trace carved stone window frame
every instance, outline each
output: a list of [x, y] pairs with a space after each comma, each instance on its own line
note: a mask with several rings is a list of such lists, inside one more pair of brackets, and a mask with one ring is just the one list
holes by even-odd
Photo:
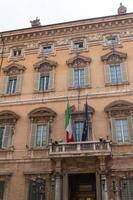
[[[55, 86], [55, 69], [57, 65], [57, 62], [50, 60], [49, 60], [45, 58], [46, 59], [43, 59], [40, 61], [34, 64], [34, 84], [33, 82], [34, 88], [34, 93], [39, 93], [50, 92], [54, 90]], [[42, 89], [42, 91], [39, 89], [40, 85], [40, 79], [41, 75], [47, 75], [45, 76], [49, 75], [49, 84], [48, 89], [43, 91]]]
[[[132, 124], [133, 116], [133, 104], [127, 101], [123, 100], [117, 100], [119, 101], [115, 101], [111, 103], [104, 108], [104, 111], [107, 115], [109, 123], [109, 127], [111, 136], [110, 136], [113, 141], [113, 142], [117, 143], [116, 142], [113, 135], [115, 133], [111, 132], [113, 131], [113, 121], [119, 119], [127, 119], [127, 120], [129, 119], [130, 124]], [[132, 127], [129, 127], [129, 131], [130, 131], [129, 133], [130, 141], [133, 142], [133, 134], [132, 134], [133, 126], [131, 125]]]
[[26, 70], [26, 67], [24, 65], [18, 64], [14, 62], [9, 65], [3, 68], [3, 71], [5, 75], [11, 76], [14, 75], [12, 76], [16, 75], [21, 74]]
[[[72, 38], [70, 41], [70, 53], [73, 53], [78, 52], [76, 53], [80, 52], [78, 53], [82, 52], [86, 51], [84, 52], [88, 51], [87, 39], [83, 37], [79, 37], [75, 38]], [[78, 43], [79, 42], [83, 42], [83, 47], [81, 48], [74, 48], [74, 43]]]
[[[75, 106], [71, 106], [71, 112], [72, 110], [71, 115], [71, 117], [73, 125], [74, 125], [74, 122], [82, 121], [83, 123], [84, 119], [84, 111], [79, 110], [79, 111], [75, 109]], [[95, 112], [95, 109], [92, 107], [88, 105], [89, 109], [88, 107], [89, 113], [89, 122], [88, 120], [89, 124], [89, 127], [90, 135], [88, 139], [88, 140], [92, 140], [93, 138], [93, 130], [91, 129], [93, 129], [92, 125], [93, 121], [93, 116]]]
[[74, 70], [77, 69], [83, 69], [85, 70], [84, 79], [85, 77], [84, 84], [85, 85], [77, 87], [79, 88], [79, 87], [82, 88], [90, 88], [91, 86], [91, 72], [90, 67], [91, 59], [92, 58], [79, 55], [74, 56], [76, 57], [70, 58], [70, 59], [66, 61], [66, 63], [68, 66], [68, 88], [71, 89], [77, 89], [74, 84], [75, 84], [74, 81]]
[[[55, 56], [56, 54], [54, 42], [42, 42], [44, 43], [39, 43], [39, 48], [38, 57], [49, 56]], [[51, 46], [51, 51], [49, 52], [44, 52], [43, 49], [44, 47], [48, 47]]]
[[[31, 111], [28, 115], [28, 116], [30, 120], [31, 127], [29, 139], [29, 145], [31, 149], [41, 149], [39, 148], [47, 149], [48, 144], [51, 139], [52, 128], [52, 124], [54, 120], [54, 119], [56, 116], [56, 114], [52, 109], [44, 107], [39, 107], [41, 108], [37, 108]], [[38, 125], [43, 125], [41, 124], [46, 124], [48, 127], [48, 136], [47, 141], [48, 139], [46, 146], [44, 146], [38, 147], [33, 145], [34, 141], [31, 141], [32, 137], [32, 136], [34, 133], [37, 126]], [[35, 139], [34, 137], [33, 139]]]
[[[109, 34], [103, 35], [103, 44], [104, 48], [110, 48], [117, 47], [121, 47], [122, 46], [119, 34], [117, 33], [111, 33], [113, 34]], [[111, 44], [109, 44], [107, 38], [112, 38], [110, 37], [115, 37], [117, 41]]]
[[[129, 84], [128, 77], [128, 68], [126, 60], [127, 58], [127, 54], [125, 53], [114, 50], [115, 51], [110, 51], [110, 52], [102, 56], [101, 55], [101, 59], [104, 65], [104, 70], [105, 82], [105, 86], [116, 85], [118, 85]], [[112, 65], [120, 65], [121, 79], [119, 83], [119, 81], [117, 82], [112, 82], [112, 78], [110, 70], [111, 66]]]
[[[25, 59], [25, 55], [24, 46], [12, 46], [14, 47], [10, 47], [10, 53], [8, 59], [9, 61], [13, 61], [24, 60]], [[16, 49], [17, 51], [20, 50], [21, 50], [21, 54], [19, 55], [14, 56], [13, 53]]]

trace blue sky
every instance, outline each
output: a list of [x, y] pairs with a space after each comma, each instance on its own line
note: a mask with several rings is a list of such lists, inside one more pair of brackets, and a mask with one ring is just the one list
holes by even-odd
[[41, 24], [44, 25], [58, 23], [66, 21], [70, 21], [89, 18], [104, 16], [112, 15], [117, 14], [117, 9], [121, 1], [125, 7], [126, 5], [128, 13], [129, 12], [133, 12], [133, 0], [78, 0], [21, 0], [0, 0], [1, 1], [0, 5], [1, 9], [0, 16], [0, 31], [4, 31], [17, 29], [30, 27], [30, 20], [36, 19], [37, 15], [39, 19], [40, 17]]

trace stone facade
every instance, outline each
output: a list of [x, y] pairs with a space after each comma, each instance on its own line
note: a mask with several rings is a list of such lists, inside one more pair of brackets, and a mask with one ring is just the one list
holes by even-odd
[[[133, 58], [132, 54], [133, 50], [133, 13], [124, 14], [77, 21], [44, 26], [38, 26], [30, 28], [5, 32], [1, 33], [0, 43], [1, 61], [0, 65], [1, 69], [0, 74], [0, 126], [1, 130], [0, 166], [0, 180], [4, 185], [3, 200], [44, 200], [72, 200], [76, 199], [81, 200], [119, 200], [124, 199], [131, 195], [124, 192], [128, 186], [128, 179], [133, 180], [133, 127], [132, 123], [133, 111]], [[84, 105], [87, 99], [89, 107], [89, 136], [87, 141], [82, 141], [75, 136], [75, 141], [72, 143], [66, 143], [66, 135], [64, 130], [65, 124], [65, 113], [68, 101], [72, 108], [72, 118], [76, 121], [83, 121], [84, 112]], [[40, 184], [36, 178], [46, 181], [43, 189], [39, 193], [40, 197], [35, 197], [36, 189], [34, 192], [34, 199], [29, 194], [29, 183]], [[70, 80], [71, 77], [70, 72], [75, 73], [75, 69], [83, 70], [87, 77], [83, 84], [76, 86], [75, 80]], [[77, 192], [72, 189], [76, 176], [80, 181], [85, 175], [93, 178], [92, 182], [84, 183], [78, 185], [80, 189]], [[37, 128], [46, 128], [46, 138], [37, 138]], [[37, 81], [42, 79], [42, 85]], [[122, 124], [117, 126], [118, 121]], [[127, 121], [128, 125], [123, 126]], [[10, 136], [10, 140], [6, 138]]]

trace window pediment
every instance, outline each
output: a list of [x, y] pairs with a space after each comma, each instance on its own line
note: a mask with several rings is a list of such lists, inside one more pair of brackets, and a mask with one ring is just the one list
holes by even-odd
[[116, 51], [112, 51], [102, 56], [101, 59], [103, 62], [110, 63], [115, 63], [113, 62], [117, 63], [120, 63], [124, 61], [127, 57], [127, 54], [125, 53], [120, 52]]
[[29, 113], [29, 118], [35, 120], [35, 119], [38, 120], [43, 120], [45, 118], [49, 119], [49, 120], [54, 118], [56, 115], [56, 113], [52, 110], [50, 108], [42, 107], [40, 108], [38, 108], [34, 110]]
[[46, 71], [44, 70], [48, 71], [52, 70], [52, 68], [57, 66], [57, 62], [46, 59], [44, 59], [34, 64], [34, 69], [38, 71]]
[[91, 62], [91, 58], [90, 57], [86, 57], [79, 55], [76, 56], [68, 60], [66, 61], [68, 62], [66, 62], [68, 66], [73, 67], [85, 67], [86, 65], [87, 64]]
[[8, 75], [16, 75], [21, 73], [25, 71], [26, 70], [25, 66], [24, 66], [20, 64], [13, 63], [3, 68], [3, 72], [7, 74]]
[[133, 104], [127, 101], [122, 100], [120, 101], [116, 101], [111, 103], [107, 106], [106, 106], [104, 110], [108, 115], [115, 116], [125, 116], [123, 115], [127, 116], [132, 114], [133, 110]]
[[7, 122], [12, 122], [10, 123], [16, 122], [19, 118], [19, 116], [15, 113], [11, 111], [5, 110], [6, 111], [1, 111], [0, 114], [0, 123]]

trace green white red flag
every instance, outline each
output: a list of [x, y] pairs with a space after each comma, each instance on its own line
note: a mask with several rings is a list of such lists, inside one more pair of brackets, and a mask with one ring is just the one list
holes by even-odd
[[66, 137], [66, 141], [69, 142], [73, 142], [74, 140], [73, 130], [72, 126], [71, 113], [71, 108], [68, 102], [67, 107], [65, 119], [65, 125]]

